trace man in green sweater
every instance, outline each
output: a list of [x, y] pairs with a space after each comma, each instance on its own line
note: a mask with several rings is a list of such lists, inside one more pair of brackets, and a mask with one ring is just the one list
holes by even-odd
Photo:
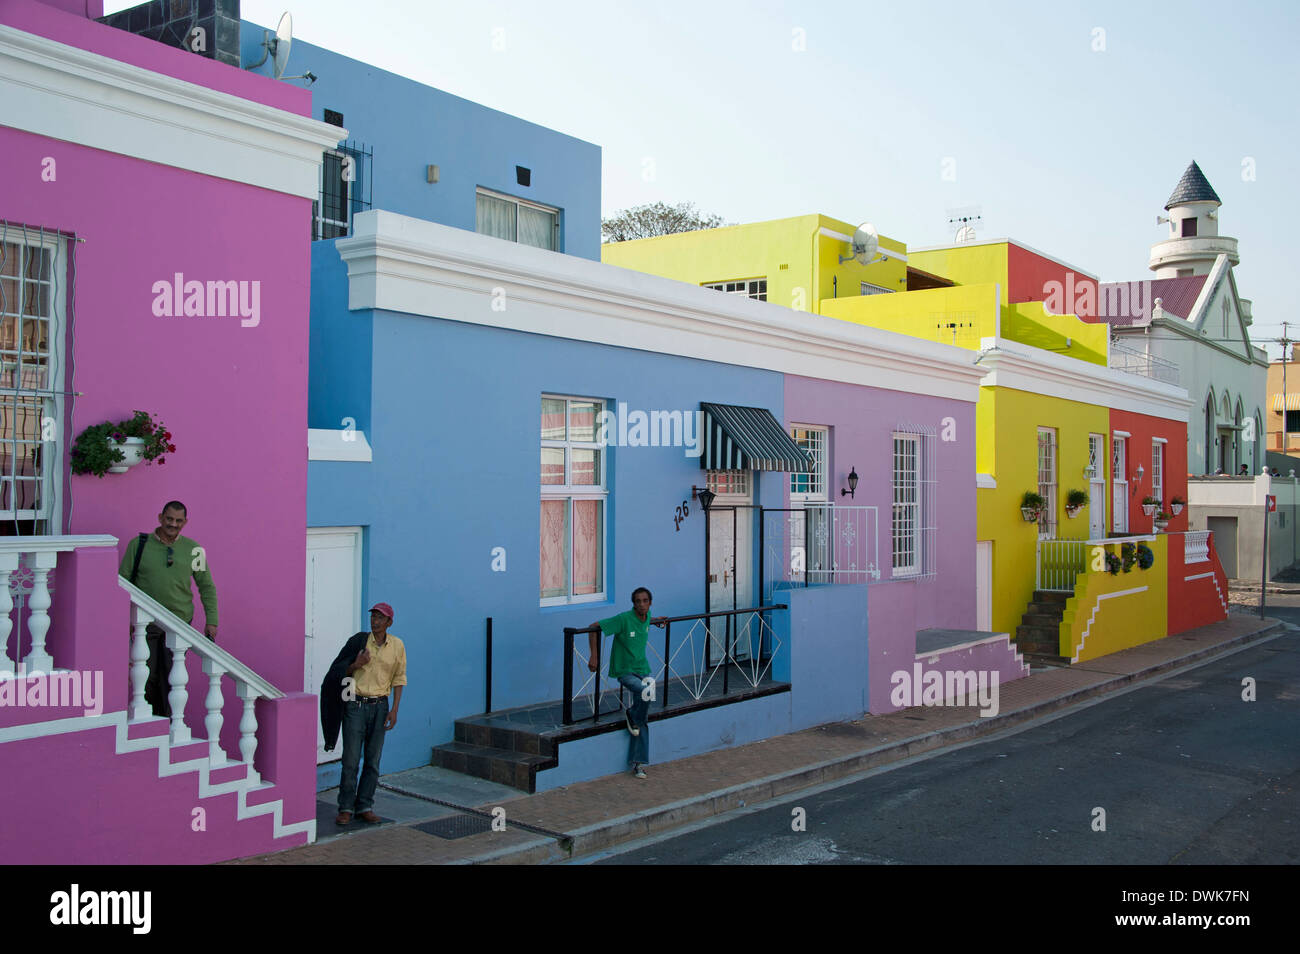
[[[139, 552], [142, 537], [138, 536], [128, 544], [118, 572], [186, 623], [192, 623], [194, 610], [191, 580], [197, 585], [205, 614], [205, 636], [216, 642], [218, 619], [216, 590], [207, 564], [205, 551], [197, 542], [180, 534], [187, 521], [187, 509], [181, 501], [168, 501], [159, 515], [159, 525], [152, 534], [143, 537], [143, 551]], [[172, 652], [165, 647], [165, 631], [155, 623], [149, 623], [146, 634], [149, 650], [148, 669], [145, 696], [156, 716], [170, 717], [168, 674], [172, 664]]]
[[649, 611], [652, 601], [651, 590], [639, 586], [632, 594], [633, 609], [590, 625], [588, 668], [595, 673], [600, 636], [602, 632], [613, 637], [609, 658], [608, 674], [631, 694], [632, 704], [623, 710], [630, 738], [628, 760], [633, 775], [640, 780], [647, 777], [643, 767], [649, 756], [648, 709], [654, 690], [646, 654], [649, 624], [663, 627], [666, 617], [650, 618]]

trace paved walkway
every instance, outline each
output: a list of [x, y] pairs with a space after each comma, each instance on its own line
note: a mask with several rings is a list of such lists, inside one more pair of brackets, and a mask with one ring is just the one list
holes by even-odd
[[[531, 795], [430, 767], [383, 777], [381, 785], [403, 789], [405, 796], [382, 788], [375, 809], [392, 822], [370, 827], [357, 822], [339, 834], [332, 824], [332, 796], [322, 792], [323, 812], [331, 819], [319, 828], [317, 844], [231, 864], [350, 864], [543, 863], [571, 858], [836, 779], [951, 744], [987, 735], [1286, 630], [1282, 622], [1234, 611], [1226, 620], [1064, 669], [1048, 669], [1000, 686], [1000, 711], [996, 717], [980, 718], [976, 707], [918, 707], [846, 723], [828, 724], [746, 745], [647, 767], [651, 778], [639, 781], [624, 773]], [[489, 826], [493, 809], [504, 810], [505, 831], [488, 830], [449, 840], [416, 827], [439, 819], [472, 822], [472, 815], [426, 800], [434, 799], [480, 810], [483, 828]], [[525, 830], [520, 823], [564, 836], [560, 837]]]

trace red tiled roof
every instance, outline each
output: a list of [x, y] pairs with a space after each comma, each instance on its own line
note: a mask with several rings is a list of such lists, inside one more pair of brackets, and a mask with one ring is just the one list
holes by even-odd
[[1163, 279], [1102, 283], [1098, 286], [1097, 319], [1115, 325], [1128, 325], [1143, 322], [1151, 316], [1156, 297], [1162, 299], [1162, 310], [1184, 319], [1188, 318], [1205, 282], [1207, 275]]

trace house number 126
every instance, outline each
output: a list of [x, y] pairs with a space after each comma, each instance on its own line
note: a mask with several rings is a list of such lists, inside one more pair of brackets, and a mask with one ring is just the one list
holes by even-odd
[[680, 532], [680, 523], [689, 516], [689, 509], [688, 502], [684, 500], [676, 509], [674, 520], [677, 532]]

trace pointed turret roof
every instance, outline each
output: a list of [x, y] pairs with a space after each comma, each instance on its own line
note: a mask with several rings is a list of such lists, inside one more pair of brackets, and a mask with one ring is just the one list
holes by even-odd
[[1212, 201], [1221, 205], [1221, 201], [1207, 180], [1196, 162], [1192, 161], [1183, 174], [1164, 208], [1168, 210], [1175, 206], [1198, 201]]

